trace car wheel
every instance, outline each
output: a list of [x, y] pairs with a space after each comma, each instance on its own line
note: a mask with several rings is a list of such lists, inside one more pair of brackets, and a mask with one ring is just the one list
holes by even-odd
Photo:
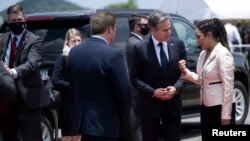
[[[41, 120], [41, 124], [42, 134], [43, 141], [53, 141], [53, 135], [52, 128], [49, 122], [46, 117], [42, 116]], [[23, 139], [22, 139], [20, 131], [18, 131], [16, 140], [19, 141], [23, 141]]]
[[245, 87], [242, 83], [243, 82], [237, 81], [235, 81], [234, 88], [234, 93], [236, 101], [235, 103], [236, 107], [236, 114], [235, 116], [236, 124], [244, 124], [245, 121], [248, 113], [248, 109], [249, 101], [246, 88]]
[[53, 133], [52, 128], [50, 123], [46, 117], [42, 116], [41, 121], [42, 135], [43, 141], [53, 141]]

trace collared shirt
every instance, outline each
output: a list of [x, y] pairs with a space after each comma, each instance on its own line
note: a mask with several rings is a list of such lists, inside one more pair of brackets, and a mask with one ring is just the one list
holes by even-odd
[[225, 26], [225, 29], [227, 33], [227, 35], [229, 46], [231, 51], [233, 51], [234, 47], [233, 49], [234, 44], [233, 42], [237, 41], [239, 46], [235, 46], [237, 47], [241, 47], [242, 41], [240, 34], [236, 26], [230, 23], [227, 23], [223, 26]]
[[[154, 38], [154, 36], [152, 36], [153, 44], [154, 42], [154, 47], [156, 52], [157, 58], [159, 62], [160, 66], [161, 65], [160, 52], [160, 47], [158, 46], [159, 42], [159, 41]], [[168, 53], [167, 42], [165, 41], [161, 43], [163, 43], [163, 49], [165, 53], [168, 60], [169, 60], [169, 54]]]
[[138, 34], [134, 32], [131, 32], [131, 34], [132, 34], [141, 40], [143, 40], [143, 38]]
[[[17, 35], [16, 35], [11, 32], [11, 39], [9, 41], [8, 46], [6, 52], [5, 58], [4, 60], [5, 66], [9, 66], [9, 60], [11, 48], [11, 44], [13, 37], [16, 37], [17, 38], [16, 43], [17, 49], [18, 47], [20, 42], [23, 35], [26, 30], [24, 30], [21, 34]], [[17, 72], [14, 68], [10, 68], [13, 74], [12, 77], [14, 78], [18, 78], [18, 76]]]
[[92, 37], [98, 38], [105, 41], [108, 45], [110, 45], [106, 39], [98, 35], [93, 35]]

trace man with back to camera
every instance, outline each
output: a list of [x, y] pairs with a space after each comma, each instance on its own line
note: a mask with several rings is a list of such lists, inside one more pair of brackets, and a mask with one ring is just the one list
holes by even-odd
[[128, 115], [130, 108], [130, 85], [126, 70], [125, 61], [124, 56], [120, 50], [111, 46], [116, 34], [115, 16], [113, 14], [105, 12], [100, 12], [91, 16], [90, 23], [91, 29], [93, 36], [86, 42], [71, 49], [68, 58], [67, 70], [68, 70], [70, 81], [73, 91], [73, 97], [75, 105], [74, 113], [75, 125], [75, 132], [78, 132], [83, 135], [83, 139], [87, 141], [115, 141], [119, 138], [120, 122]]
[[178, 61], [182, 59], [186, 59], [186, 52], [184, 42], [177, 38], [171, 36], [171, 23], [170, 16], [158, 11], [156, 11], [149, 15], [148, 23], [151, 33], [150, 37], [136, 44], [133, 51], [133, 66], [132, 64], [130, 79], [132, 84], [138, 91], [137, 108], [141, 123], [142, 135], [143, 141], [158, 141], [159, 132], [163, 133], [164, 141], [180, 141], [181, 131], [181, 111], [182, 107], [181, 92], [185, 82], [181, 77], [181, 73], [178, 67]]
[[4, 124], [5, 128], [3, 132], [4, 140], [7, 141], [12, 141], [16, 139], [17, 133], [19, 130], [23, 141], [42, 141], [41, 124], [41, 108], [49, 104], [49, 97], [47, 92], [43, 86], [43, 84], [40, 73], [39, 68], [41, 58], [42, 46], [42, 41], [40, 37], [30, 32], [26, 28], [26, 19], [25, 15], [24, 10], [20, 5], [11, 5], [7, 10], [7, 21], [11, 32], [8, 32], [0, 37], [4, 42], [0, 49], [0, 59], [4, 62], [8, 72], [12, 77], [16, 84], [18, 95], [15, 103], [9, 105], [5, 105], [5, 110], [4, 108], [5, 116], [5, 120]]

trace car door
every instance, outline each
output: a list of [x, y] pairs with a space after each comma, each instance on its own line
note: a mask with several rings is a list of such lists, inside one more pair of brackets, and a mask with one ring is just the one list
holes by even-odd
[[[196, 72], [196, 66], [198, 57], [200, 53], [201, 49], [198, 45], [196, 41], [196, 37], [194, 31], [194, 26], [193, 26], [188, 22], [181, 18], [172, 18], [173, 35], [183, 40], [186, 48], [187, 54], [187, 66], [191, 71]], [[200, 86], [195, 84], [191, 82], [187, 82], [187, 84], [184, 88], [182, 97], [183, 99], [183, 115], [188, 114], [190, 114], [190, 112], [194, 113], [194, 110], [199, 110], [199, 92]]]

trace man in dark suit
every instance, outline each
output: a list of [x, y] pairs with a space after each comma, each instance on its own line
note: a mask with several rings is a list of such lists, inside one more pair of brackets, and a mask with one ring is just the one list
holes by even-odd
[[75, 106], [73, 113], [74, 113], [76, 131], [82, 134], [84, 139], [88, 141], [114, 141], [119, 137], [120, 123], [128, 114], [130, 107], [130, 85], [126, 70], [124, 57], [121, 51], [111, 46], [110, 45], [114, 39], [116, 31], [115, 18], [112, 14], [104, 12], [93, 14], [90, 20], [91, 29], [93, 36], [86, 42], [71, 49], [68, 58], [67, 70], [69, 74], [70, 82], [72, 86]]
[[[148, 25], [148, 20], [146, 16], [137, 14], [133, 14], [129, 17], [128, 21], [129, 22], [130, 34], [128, 40], [127, 38], [126, 47], [126, 58], [127, 62], [128, 72], [129, 73], [132, 64], [133, 50], [135, 44], [142, 40], [143, 40], [144, 36], [148, 34], [149, 30]], [[141, 141], [141, 132], [139, 119], [136, 115], [135, 113], [136, 111], [136, 106], [137, 92], [135, 88], [133, 88], [131, 89], [132, 101], [132, 106], [131, 110], [130, 115], [127, 122], [122, 125], [124, 125], [123, 127], [125, 131], [127, 130], [127, 132], [122, 131], [123, 133], [120, 135], [127, 137], [132, 136], [133, 138], [132, 140], [128, 138], [126, 138], [126, 140], [137, 141]], [[128, 129], [129, 127], [130, 129], [129, 131]], [[122, 134], [125, 133], [124, 135]]]
[[148, 25], [148, 21], [147, 17], [143, 15], [133, 14], [129, 17], [129, 24], [130, 32], [131, 30], [128, 40], [127, 38], [126, 47], [126, 56], [128, 68], [129, 71], [131, 69], [132, 61], [132, 57], [134, 45], [138, 42], [144, 39], [143, 38], [143, 37], [148, 34], [149, 30]]
[[40, 108], [49, 104], [49, 97], [44, 88], [43, 83], [41, 79], [39, 68], [41, 56], [42, 49], [41, 38], [26, 30], [26, 23], [24, 11], [22, 7], [18, 5], [11, 5], [7, 10], [7, 17], [8, 25], [11, 31], [1, 36], [2, 40], [4, 41], [3, 46], [0, 47], [0, 58], [5, 64], [9, 73], [15, 81], [18, 93], [17, 100], [14, 105], [8, 105], [7, 107], [8, 109], [6, 114], [7, 118], [7, 125], [6, 134], [4, 134], [5, 140], [15, 140], [15, 132], [20, 131], [22, 139], [25, 141], [42, 141], [41, 128], [41, 110]]
[[148, 22], [151, 33], [150, 37], [136, 44], [133, 51], [133, 63], [131, 71], [131, 83], [138, 91], [138, 96], [137, 107], [141, 122], [143, 141], [157, 141], [158, 139], [159, 132], [163, 133], [163, 137], [165, 141], [180, 141], [181, 124], [181, 110], [182, 106], [181, 97], [181, 91], [184, 85], [184, 81], [181, 78], [181, 73], [178, 67], [178, 61], [186, 58], [186, 53], [183, 41], [170, 36], [171, 32], [171, 23], [169, 15], [167, 15], [159, 11], [150, 14]]

